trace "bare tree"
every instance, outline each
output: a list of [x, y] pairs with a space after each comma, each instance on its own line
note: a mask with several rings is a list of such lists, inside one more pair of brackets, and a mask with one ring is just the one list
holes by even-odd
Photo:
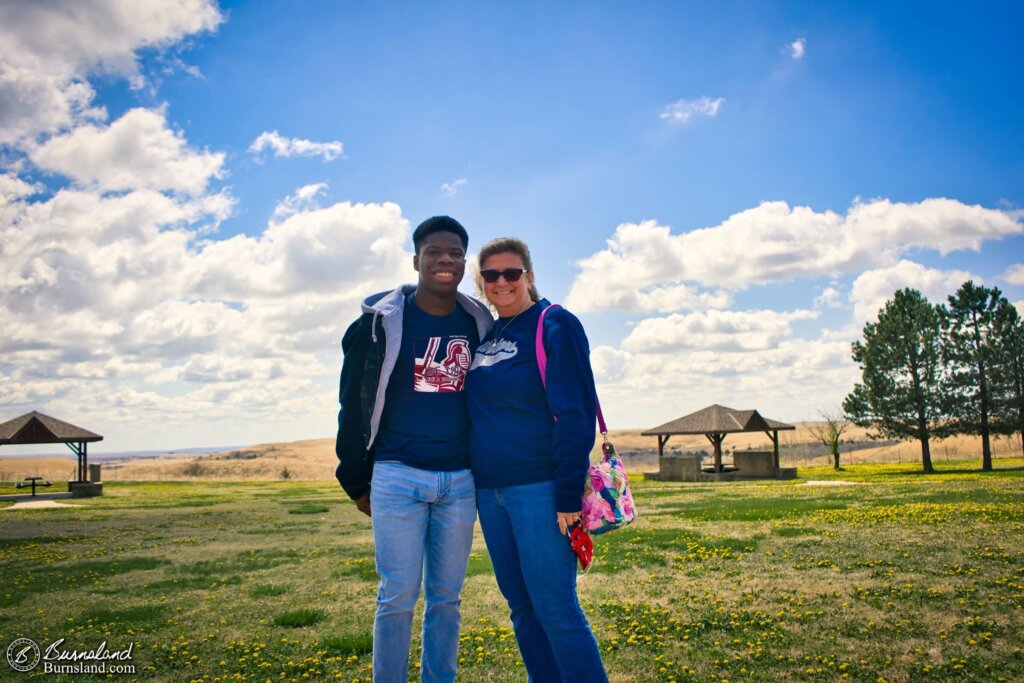
[[840, 461], [839, 444], [843, 433], [851, 425], [850, 421], [840, 409], [828, 411], [822, 411], [818, 413], [822, 421], [817, 423], [810, 423], [808, 429], [815, 439], [831, 449], [835, 469], [840, 470]]

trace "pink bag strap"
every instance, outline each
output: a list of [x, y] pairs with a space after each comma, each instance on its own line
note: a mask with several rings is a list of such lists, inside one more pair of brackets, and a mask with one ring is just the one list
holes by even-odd
[[[546, 314], [551, 309], [557, 307], [561, 308], [560, 304], [552, 304], [543, 309], [539, 317], [535, 338], [535, 345], [537, 362], [543, 384], [546, 390], [546, 379], [547, 357], [543, 342], [543, 325]], [[597, 410], [597, 419], [601, 435], [606, 437], [608, 431], [598, 397], [595, 390], [595, 398]]]

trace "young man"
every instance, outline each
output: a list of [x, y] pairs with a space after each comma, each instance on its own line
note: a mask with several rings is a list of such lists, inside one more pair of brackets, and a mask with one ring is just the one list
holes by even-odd
[[474, 481], [469, 469], [469, 423], [463, 388], [474, 350], [494, 322], [486, 306], [456, 290], [464, 274], [468, 236], [462, 225], [448, 216], [436, 216], [421, 223], [413, 233], [418, 283], [366, 298], [361, 315], [344, 334], [336, 453], [340, 461], [335, 475], [360, 512], [371, 515], [379, 580], [373, 644], [373, 680], [377, 683], [405, 682], [413, 613], [422, 581], [425, 597], [422, 640], [421, 681], [455, 681], [460, 619], [460, 593], [467, 567], [476, 514]]

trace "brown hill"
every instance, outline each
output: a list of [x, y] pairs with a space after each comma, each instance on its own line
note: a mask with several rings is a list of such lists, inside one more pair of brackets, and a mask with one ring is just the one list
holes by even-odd
[[64, 482], [76, 478], [77, 462], [73, 457], [63, 457], [49, 456], [31, 457], [22, 457], [0, 458], [0, 480], [10, 482], [18, 482], [29, 476], [40, 476], [50, 481], [60, 490], [64, 490], [64, 486], [58, 486], [58, 482]]
[[[224, 480], [331, 480], [336, 464], [333, 439], [315, 439], [281, 443], [269, 443], [203, 456], [169, 455], [157, 458], [103, 464], [103, 479], [107, 481], [128, 480], [145, 481], [205, 479]], [[852, 427], [844, 436], [845, 447], [857, 447], [851, 452], [844, 452], [841, 457], [844, 464], [875, 462], [916, 462], [920, 460], [920, 445], [915, 441], [894, 442], [886, 445], [873, 445], [867, 438], [867, 429]], [[0, 458], [0, 480], [18, 481], [27, 476], [45, 476], [56, 483], [73, 477], [75, 466], [73, 458]], [[806, 423], [798, 423], [796, 431], [780, 432], [783, 466], [825, 465], [829, 463], [828, 448], [815, 443]], [[656, 439], [641, 436], [641, 429], [612, 430], [610, 437], [634, 471], [657, 470]], [[956, 437], [931, 443], [934, 460], [980, 459], [980, 439], [976, 437]], [[770, 440], [763, 433], [730, 434], [723, 443], [726, 450], [770, 448]], [[710, 450], [709, 442], [703, 435], [672, 437], [667, 446], [670, 452]], [[1020, 436], [993, 438], [993, 450], [996, 457], [1019, 457], [1021, 453]], [[598, 437], [592, 457], [597, 458], [600, 441]]]

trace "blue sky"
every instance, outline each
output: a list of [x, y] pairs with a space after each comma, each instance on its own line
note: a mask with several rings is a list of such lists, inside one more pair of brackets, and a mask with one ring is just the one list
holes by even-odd
[[0, 9], [0, 313], [8, 323], [0, 335], [0, 419], [37, 409], [104, 433], [106, 450], [254, 443], [332, 435], [341, 334], [363, 295], [412, 278], [410, 229], [429, 214], [450, 213], [468, 226], [472, 250], [494, 236], [514, 234], [531, 244], [541, 293], [576, 310], [588, 330], [603, 404], [613, 427], [650, 427], [714, 402], [800, 421], [837, 406], [857, 378], [848, 347], [893, 290], [911, 285], [938, 302], [968, 277], [999, 288], [1024, 308], [1024, 99], [1019, 88], [1024, 52], [1016, 33], [1024, 18], [1020, 3], [646, 3], [458, 3], [206, 2], [126, 4], [95, 0], [82, 3], [9, 3]]

